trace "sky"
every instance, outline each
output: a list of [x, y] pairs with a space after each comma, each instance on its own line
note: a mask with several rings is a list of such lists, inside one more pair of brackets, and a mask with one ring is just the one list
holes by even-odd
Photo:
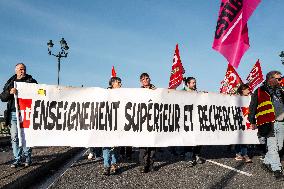
[[[111, 75], [111, 67], [115, 67], [117, 74], [122, 79], [123, 87], [131, 88], [140, 87], [139, 77], [141, 73], [145, 72], [149, 73], [152, 83], [159, 88], [167, 88], [168, 86], [175, 46], [178, 42], [182, 64], [185, 69], [185, 76], [192, 76], [197, 78], [197, 90], [218, 92], [227, 68], [227, 60], [219, 53], [211, 48], [212, 46], [220, 4], [220, 0], [112, 0], [105, 1], [101, 0], [63, 0], [59, 1], [55, 0], [44, 1], [30, 0], [0, 0], [0, 82], [1, 92], [5, 83], [14, 73], [15, 64], [21, 62], [25, 63], [27, 67], [27, 73], [32, 75], [39, 83], [57, 85], [57, 58], [47, 54], [47, 42], [52, 39], [55, 46], [52, 50], [54, 54], [58, 53], [60, 46], [59, 42], [63, 36], [70, 47], [68, 57], [61, 60], [60, 84], [68, 86], [100, 87], [106, 88]], [[284, 26], [283, 22], [284, 14], [284, 7], [283, 0], [262, 0], [248, 22], [250, 47], [243, 57], [237, 71], [244, 81], [256, 61], [260, 58], [262, 69], [264, 74], [272, 70], [277, 70], [284, 72], [279, 55], [284, 48]], [[0, 116], [6, 107], [6, 103], [0, 103]]]

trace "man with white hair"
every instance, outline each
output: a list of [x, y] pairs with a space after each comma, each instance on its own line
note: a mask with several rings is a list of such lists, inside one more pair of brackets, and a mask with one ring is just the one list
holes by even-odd
[[36, 83], [38, 82], [34, 79], [33, 79], [31, 75], [26, 74], [26, 68], [25, 64], [21, 63], [17, 63], [15, 67], [15, 75], [12, 76], [6, 83], [3, 89], [3, 91], [0, 95], [0, 98], [2, 102], [7, 102], [7, 108], [5, 116], [6, 124], [11, 126], [10, 130], [11, 136], [11, 140], [14, 158], [14, 162], [12, 163], [11, 167], [16, 168], [20, 166], [21, 164], [22, 155], [23, 153], [25, 159], [24, 166], [26, 167], [30, 166], [31, 162], [31, 148], [25, 147], [20, 147], [19, 144], [18, 132], [17, 127], [17, 123], [16, 108], [15, 103], [14, 96], [17, 92], [17, 90], [14, 86], [14, 81], [19, 82]]

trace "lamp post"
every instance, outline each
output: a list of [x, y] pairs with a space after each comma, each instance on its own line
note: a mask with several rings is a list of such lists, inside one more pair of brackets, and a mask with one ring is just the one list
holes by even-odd
[[66, 58], [68, 54], [68, 50], [69, 48], [66, 41], [65, 41], [63, 37], [60, 41], [61, 49], [62, 50], [57, 53], [59, 54], [53, 54], [51, 50], [54, 45], [52, 41], [53, 40], [49, 40], [48, 44], [47, 42], [48, 50], [48, 54], [57, 57], [58, 63], [58, 78], [57, 80], [58, 86], [60, 82], [59, 81], [60, 66], [60, 62], [61, 58]]
[[284, 66], [284, 51], [281, 51], [280, 55], [279, 55], [282, 63]]

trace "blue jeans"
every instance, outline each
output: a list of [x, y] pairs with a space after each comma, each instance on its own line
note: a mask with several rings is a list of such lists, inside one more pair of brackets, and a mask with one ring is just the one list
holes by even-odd
[[281, 164], [279, 155], [278, 151], [279, 151], [283, 148], [284, 132], [284, 122], [277, 122], [277, 120], [274, 124], [274, 136], [272, 137], [268, 137], [267, 140], [267, 152], [264, 159], [264, 163], [266, 164], [270, 164], [273, 171], [280, 170], [281, 170], [282, 165]]
[[249, 155], [247, 154], [248, 150], [247, 145], [246, 145], [239, 144], [235, 146], [236, 155], [237, 154], [243, 156]]
[[17, 121], [16, 112], [11, 112], [11, 117], [10, 115], [11, 123], [11, 127], [10, 131], [11, 135], [11, 140], [13, 152], [14, 160], [15, 162], [13, 163], [20, 163], [22, 155], [23, 154], [27, 163], [31, 163], [31, 148], [27, 147], [20, 147], [19, 144], [18, 132], [17, 125]]
[[103, 147], [103, 153], [104, 167], [107, 168], [111, 166], [112, 165], [117, 163], [117, 152], [115, 148], [107, 147]]

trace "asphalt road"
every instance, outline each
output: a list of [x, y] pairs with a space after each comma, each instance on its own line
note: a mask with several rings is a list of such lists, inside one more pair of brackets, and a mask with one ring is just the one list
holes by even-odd
[[138, 152], [136, 151], [133, 155], [133, 161], [122, 161], [120, 164], [121, 169], [120, 173], [116, 175], [106, 176], [102, 176], [103, 168], [103, 164], [102, 160], [98, 161], [94, 160], [87, 160], [86, 156], [83, 156], [60, 176], [59, 179], [49, 188], [209, 188], [276, 188], [284, 188], [284, 181], [276, 181], [272, 175], [261, 168], [261, 162], [260, 157], [256, 154], [254, 154], [253, 163], [248, 164], [234, 160], [234, 153], [227, 150], [227, 147], [223, 146], [205, 146], [202, 150], [202, 156], [208, 160], [205, 164], [189, 167], [186, 161], [180, 157], [175, 157], [170, 154], [167, 149], [157, 152], [155, 165], [157, 170], [153, 172], [143, 174], [139, 172], [138, 157]]

